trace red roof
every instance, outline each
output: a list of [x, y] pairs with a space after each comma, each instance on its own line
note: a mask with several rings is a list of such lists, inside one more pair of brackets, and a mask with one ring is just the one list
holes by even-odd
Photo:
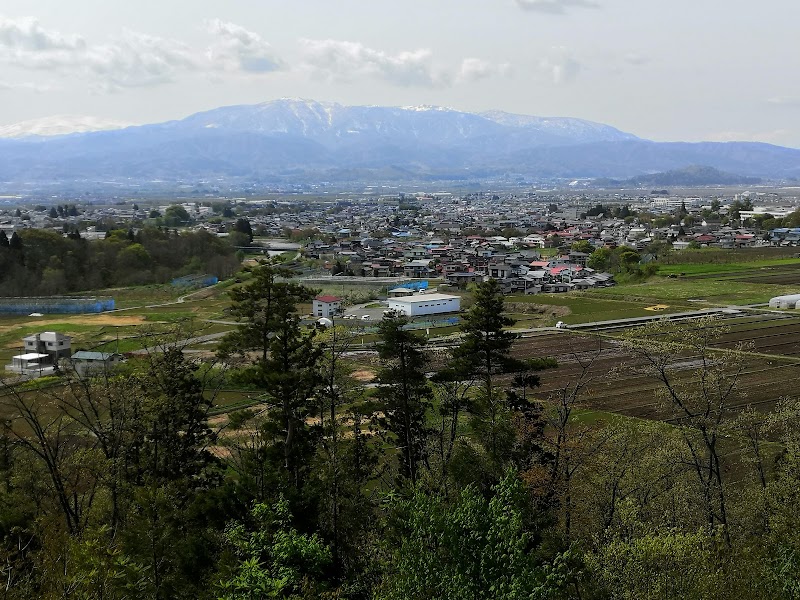
[[315, 300], [322, 302], [327, 303], [341, 302], [341, 298], [329, 295], [323, 295], [315, 298]]

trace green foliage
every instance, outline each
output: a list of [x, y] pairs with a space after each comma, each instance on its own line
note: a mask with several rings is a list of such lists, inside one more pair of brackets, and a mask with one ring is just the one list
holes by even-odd
[[604, 247], [602, 248], [598, 248], [592, 252], [587, 262], [587, 266], [592, 269], [599, 271], [605, 271], [610, 268], [611, 260], [611, 250]]
[[291, 515], [288, 502], [281, 497], [274, 505], [256, 504], [250, 512], [250, 526], [237, 522], [229, 524], [225, 531], [225, 540], [237, 557], [237, 561], [229, 573], [225, 573], [218, 584], [221, 593], [220, 600], [257, 600], [265, 598], [286, 598], [315, 597], [324, 590], [323, 574], [332, 561], [330, 550], [317, 535], [302, 534], [291, 526]]
[[420, 462], [425, 458], [426, 422], [426, 413], [429, 408], [432, 394], [424, 372], [426, 359], [421, 349], [424, 344], [424, 340], [405, 328], [409, 320], [402, 316], [391, 316], [383, 318], [378, 327], [380, 342], [378, 350], [382, 365], [378, 375], [380, 386], [378, 396], [384, 403], [384, 416], [381, 420], [387, 429], [394, 434], [401, 464], [400, 475], [414, 484], [418, 479]]
[[525, 497], [523, 486], [514, 472], [508, 472], [492, 490], [491, 497], [487, 499], [471, 486], [464, 489], [452, 504], [443, 499], [417, 492], [409, 500], [392, 500], [391, 507], [400, 539], [389, 538], [388, 542], [393, 546], [390, 553], [390, 569], [376, 597], [382, 600], [407, 600], [437, 598], [456, 600], [475, 600], [484, 599], [509, 600], [557, 597], [573, 577], [563, 558], [548, 564], [538, 555], [534, 533], [526, 530]]
[[594, 252], [595, 248], [588, 240], [581, 240], [572, 243], [571, 248], [572, 251], [579, 252], [587, 254]]
[[231, 246], [219, 238], [204, 231], [183, 233], [179, 235], [153, 228], [146, 228], [135, 233], [119, 229], [108, 232], [107, 239], [88, 241], [77, 235], [63, 236], [53, 231], [28, 229], [4, 246], [0, 242], [0, 294], [14, 296], [65, 294], [90, 289], [98, 289], [114, 285], [135, 285], [167, 281], [173, 277], [189, 273], [206, 272], [222, 278], [229, 276], [238, 268], [239, 263]]
[[715, 562], [715, 552], [714, 539], [705, 531], [690, 533], [669, 530], [661, 532], [655, 532], [631, 539], [616, 539], [602, 546], [596, 554], [587, 556], [587, 566], [610, 593], [609, 598], [616, 600], [653, 600], [667, 598], [703, 600], [716, 597], [724, 581], [723, 573]]
[[189, 223], [190, 219], [190, 215], [182, 205], [171, 205], [165, 210], [164, 217], [164, 224], [171, 228], [179, 225], [185, 225]]

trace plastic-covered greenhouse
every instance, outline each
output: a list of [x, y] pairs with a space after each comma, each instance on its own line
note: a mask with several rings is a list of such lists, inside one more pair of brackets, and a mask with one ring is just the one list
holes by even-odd
[[115, 309], [115, 302], [113, 298], [84, 297], [7, 297], [0, 299], [0, 314], [29, 314], [33, 313], [52, 314], [72, 314], [99, 313]]

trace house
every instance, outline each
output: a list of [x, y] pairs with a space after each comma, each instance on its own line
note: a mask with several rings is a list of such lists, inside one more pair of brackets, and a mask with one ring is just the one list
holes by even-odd
[[431, 274], [430, 265], [431, 261], [424, 259], [417, 259], [403, 265], [404, 277], [421, 278], [427, 277]]
[[415, 293], [413, 289], [400, 287], [388, 290], [387, 294], [389, 298], [393, 298], [413, 296]]
[[72, 355], [70, 361], [75, 371], [79, 376], [84, 377], [88, 375], [105, 373], [124, 360], [122, 354], [101, 352], [83, 351], [79, 351]]
[[312, 304], [312, 312], [314, 317], [318, 318], [322, 317], [327, 318], [340, 314], [342, 309], [342, 299], [331, 295], [322, 295], [313, 299]]
[[412, 297], [402, 298], [390, 298], [388, 301], [388, 309], [410, 317], [457, 312], [460, 310], [460, 297], [451, 295], [441, 294], [417, 294]]
[[33, 353], [46, 354], [51, 357], [50, 364], [56, 364], [59, 358], [68, 358], [71, 354], [71, 338], [58, 332], [45, 332], [34, 334], [23, 338], [24, 348], [27, 354]]
[[53, 374], [56, 370], [50, 354], [33, 352], [19, 355], [12, 357], [12, 363], [5, 366], [6, 370], [33, 378]]
[[480, 282], [484, 281], [484, 274], [481, 272], [456, 272], [447, 274], [447, 279], [448, 283], [461, 287], [466, 287], [467, 284]]

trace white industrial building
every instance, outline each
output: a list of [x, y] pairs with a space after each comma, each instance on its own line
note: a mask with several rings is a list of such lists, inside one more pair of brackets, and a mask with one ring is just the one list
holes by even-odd
[[793, 294], [791, 295], [778, 296], [770, 299], [769, 304], [769, 308], [786, 309], [796, 309], [800, 300], [800, 294]]
[[430, 294], [420, 294], [404, 298], [389, 298], [388, 303], [388, 309], [410, 317], [428, 315], [458, 312], [460, 309], [460, 296], [432, 293]]

